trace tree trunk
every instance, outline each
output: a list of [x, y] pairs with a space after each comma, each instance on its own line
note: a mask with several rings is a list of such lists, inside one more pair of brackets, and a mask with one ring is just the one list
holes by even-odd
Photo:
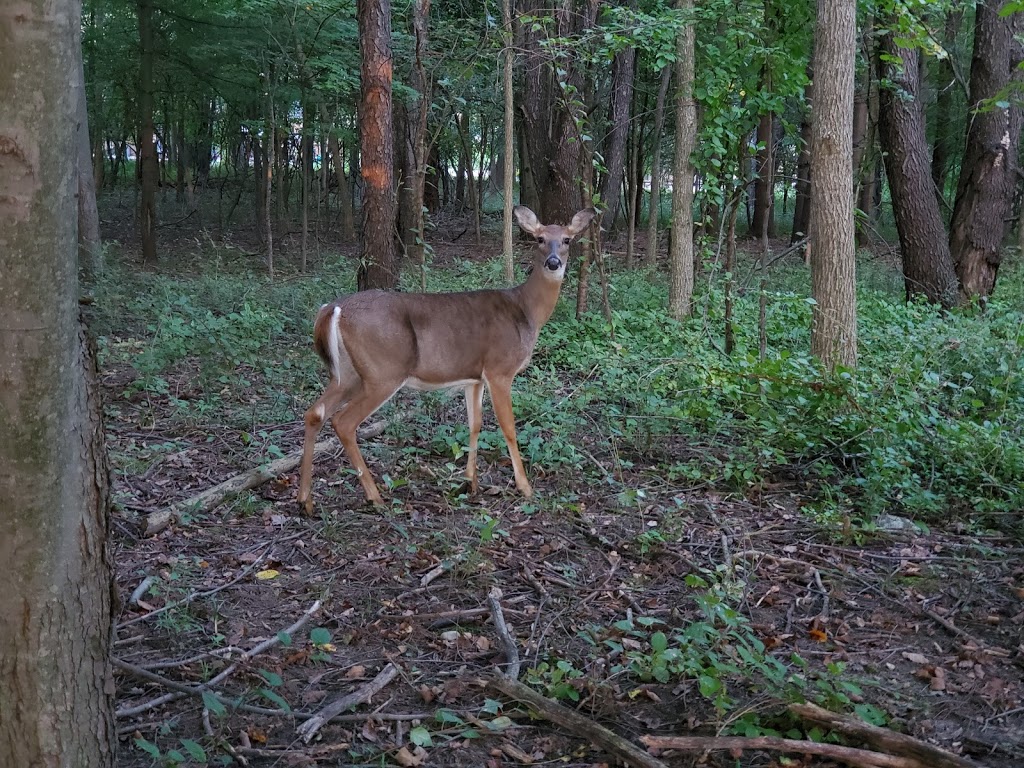
[[[534, 209], [543, 221], [568, 221], [582, 205], [580, 190], [576, 175], [580, 167], [580, 132], [577, 123], [587, 119], [578, 96], [583, 90], [583, 78], [578, 66], [564, 62], [555, 73], [541, 46], [541, 32], [526, 29], [523, 46], [526, 52], [521, 107], [523, 118], [523, 151], [520, 156], [525, 179], [521, 192], [524, 204], [530, 205], [531, 196], [536, 195]], [[580, 9], [580, 3], [569, 0], [555, 11], [555, 33], [560, 36], [571, 36], [593, 25], [597, 12], [596, 3], [588, 2]], [[549, 13], [544, 0], [524, 0], [523, 12]], [[563, 98], [562, 93], [570, 93], [570, 98]]]
[[514, 148], [515, 143], [513, 78], [515, 57], [513, 49], [514, 41], [512, 22], [512, 0], [503, 0], [503, 20], [505, 40], [503, 55], [504, 130], [503, 229], [503, 261], [505, 282], [510, 285], [514, 280], [514, 265], [513, 242]]
[[655, 124], [652, 139], [653, 147], [651, 173], [651, 189], [647, 235], [647, 248], [644, 261], [645, 265], [652, 266], [656, 263], [658, 248], [658, 228], [661, 203], [661, 150], [664, 122], [665, 104], [672, 71], [671, 66], [665, 66], [661, 73], [658, 94], [655, 109]]
[[361, 175], [364, 183], [363, 204], [362, 257], [357, 277], [359, 291], [375, 288], [392, 289], [397, 288], [399, 272], [394, 234], [395, 212], [393, 141], [392, 84], [393, 59], [391, 49], [390, 0], [358, 0], [357, 9], [361, 54], [361, 109], [360, 113]]
[[355, 238], [352, 195], [344, 170], [344, 155], [338, 137], [335, 125], [331, 125], [327, 133], [328, 150], [333, 160], [335, 177], [338, 191], [339, 215], [339, 236], [342, 243], [351, 243]]
[[855, 367], [857, 358], [853, 165], [852, 158], [854, 77], [856, 53], [856, 0], [819, 0], [815, 37], [815, 67], [816, 79], [812, 136], [812, 186], [814, 194], [810, 202], [811, 234], [813, 245], [811, 253], [812, 295], [814, 300], [810, 350], [830, 369], [840, 365], [850, 368]]
[[414, 39], [414, 53], [410, 77], [410, 86], [418, 95], [407, 109], [406, 129], [408, 135], [404, 144], [404, 177], [401, 191], [400, 220], [401, 237], [405, 247], [405, 252], [421, 269], [425, 264], [425, 236], [423, 212], [427, 158], [426, 142], [430, 101], [431, 84], [425, 69], [425, 61], [427, 54], [430, 5], [430, 0], [413, 0], [412, 7], [411, 31]]
[[885, 162], [902, 254], [907, 299], [919, 294], [945, 307], [952, 307], [958, 301], [958, 285], [931, 175], [921, 90], [921, 70], [918, 50], [899, 47], [889, 32], [879, 38], [879, 71], [893, 85], [880, 91], [880, 135], [885, 153]]
[[[103, 270], [103, 255], [97, 205], [97, 190], [89, 134], [84, 67], [82, 57], [79, 56], [74, 88], [76, 141], [75, 149], [78, 201], [78, 256], [83, 278], [88, 282], [99, 276]], [[80, 45], [80, 27], [76, 31], [76, 45]], [[100, 151], [100, 166], [102, 169], [102, 155]]]
[[954, 48], [964, 13], [963, 7], [951, 7], [947, 13], [943, 36], [943, 46], [948, 55], [938, 60], [937, 65], [938, 70], [936, 87], [938, 91], [935, 108], [935, 137], [932, 153], [931, 173], [937, 195], [941, 202], [945, 202], [945, 189], [951, 151], [957, 139], [953, 129], [952, 113], [954, 92], [957, 87], [953, 65]]
[[307, 270], [308, 253], [309, 207], [309, 195], [312, 186], [314, 137], [311, 129], [312, 115], [305, 93], [300, 99], [302, 125], [300, 139], [301, 186], [300, 203], [301, 207], [300, 216], [300, 271], [304, 274]]
[[140, 235], [144, 265], [153, 265], [156, 260], [156, 198], [159, 171], [155, 145], [153, 68], [154, 64], [153, 19], [153, 0], [138, 0], [138, 21], [140, 42], [139, 99], [139, 159], [141, 180]]
[[797, 162], [797, 174], [791, 244], [795, 243], [807, 236], [810, 228], [810, 209], [809, 204], [812, 194], [810, 178], [813, 102], [813, 66], [809, 64], [807, 70], [807, 82], [804, 95], [804, 114], [800, 128], [800, 149]]
[[608, 138], [608, 149], [605, 155], [608, 171], [605, 177], [601, 196], [607, 208], [607, 212], [602, 218], [603, 226], [612, 233], [615, 229], [615, 224], [619, 211], [625, 159], [630, 123], [636, 51], [634, 47], [626, 47], [614, 56], [612, 71], [612, 108], [610, 132]]
[[36, 0], [17, 4], [0, 4], [0, 104], [0, 276], [0, 413], [0, 554], [8, 575], [0, 599], [0, 701], [0, 753], [4, 766], [63, 766], [112, 768], [115, 756], [114, 683], [109, 664], [114, 591], [108, 547], [108, 481], [95, 360], [79, 321], [76, 194], [80, 172], [72, 159], [77, 157], [80, 7], [77, 0]]
[[[673, 166], [673, 194], [670, 269], [669, 310], [673, 317], [680, 319], [690, 315], [694, 280], [693, 223], [692, 218], [693, 180], [694, 176], [691, 155], [695, 143], [697, 128], [696, 104], [693, 97], [695, 30], [693, 22], [682, 27], [677, 35], [676, 46], [676, 84], [675, 101], [676, 123], [676, 145]], [[694, 0], [677, 0], [676, 7], [684, 18], [689, 18], [694, 6]]]
[[270, 79], [269, 69], [265, 67], [264, 86], [266, 93], [264, 106], [265, 110], [265, 119], [263, 145], [263, 164], [260, 195], [261, 204], [256, 206], [264, 234], [263, 238], [266, 249], [266, 263], [269, 279], [274, 280], [274, 256], [272, 218], [271, 213], [273, 166], [273, 157], [275, 150], [275, 118], [272, 85]]
[[977, 4], [970, 91], [974, 109], [968, 128], [966, 147], [951, 224], [950, 247], [964, 298], [989, 297], [994, 289], [1002, 256], [1002, 244], [1007, 235], [1018, 170], [1018, 152], [1023, 110], [1013, 98], [1009, 105], [991, 104], [992, 100], [1004, 94], [1011, 81], [1020, 81], [1021, 47], [1014, 37], [1024, 31], [1024, 17], [1018, 12], [1006, 17], [1000, 16], [1001, 1], [993, 0]]
[[[774, 139], [773, 130], [774, 118], [772, 113], [761, 115], [756, 132], [757, 149], [754, 206], [752, 231], [759, 236], [765, 231], [769, 237], [775, 235], [774, 218], [774, 197], [771, 179], [774, 169]], [[769, 82], [764, 79], [763, 84]]]

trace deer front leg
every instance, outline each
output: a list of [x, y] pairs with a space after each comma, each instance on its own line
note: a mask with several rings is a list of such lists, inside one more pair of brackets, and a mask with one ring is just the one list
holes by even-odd
[[487, 380], [495, 415], [501, 429], [507, 445], [513, 465], [516, 485], [520, 492], [527, 498], [532, 497], [532, 489], [523, 467], [518, 446], [511, 397], [511, 380], [498, 379], [500, 380]]

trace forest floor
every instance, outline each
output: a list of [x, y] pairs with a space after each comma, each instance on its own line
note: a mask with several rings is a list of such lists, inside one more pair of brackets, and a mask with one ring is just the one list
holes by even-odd
[[[296, 468], [206, 513], [192, 514], [154, 535], [144, 536], [143, 518], [261, 463], [257, 449], [271, 434], [276, 456], [301, 448], [303, 398], [283, 394], [294, 419], [237, 429], [215, 409], [180, 419], [172, 402], [197, 397], [197, 372], [187, 361], [166, 374], [166, 393], [130, 389], [137, 375], [129, 363], [112, 361], [101, 372], [108, 407], [107, 437], [115, 481], [114, 552], [121, 606], [116, 643], [121, 766], [242, 763], [256, 766], [401, 765], [497, 767], [516, 765], [598, 766], [615, 764], [614, 757], [588, 739], [545, 720], [485, 684], [508, 660], [487, 600], [495, 588], [522, 661], [524, 683], [638, 744], [644, 734], [822, 736], [785, 709], [796, 676], [803, 694], [831, 709], [857, 713], [990, 767], [1024, 766], [1024, 548], [997, 532], [978, 533], [957, 521], [920, 528], [894, 516], [869, 531], [838, 528], [801, 513], [811, 488], [783, 475], [739, 493], [672, 484], [660, 472], [665, 459], [694, 449], [668, 435], [630, 453], [595, 440], [577, 446], [593, 463], [588, 472], [530, 466], [536, 497], [528, 501], [515, 493], [507, 453], [499, 441], [481, 454], [483, 495], [468, 499], [457, 482], [462, 463], [393, 426], [362, 445], [390, 503], [382, 509], [368, 508], [339, 448], [316, 461], [315, 514], [303, 517], [295, 502]], [[825, 759], [758, 751], [660, 754], [668, 766], [835, 765]], [[378, 691], [328, 724], [307, 745], [296, 730], [310, 712], [394, 669], [398, 673]], [[462, 396], [428, 400], [429, 418], [442, 425], [464, 421]], [[259, 393], [232, 379], [222, 394], [243, 410]], [[381, 414], [398, 423], [421, 401], [403, 393]], [[126, 316], [115, 343], [130, 346], [147, 334]], [[439, 262], [475, 251], [468, 241], [436, 245]], [[195, 687], [227, 671], [204, 695]], [[487, 406], [484, 429], [496, 429]]]

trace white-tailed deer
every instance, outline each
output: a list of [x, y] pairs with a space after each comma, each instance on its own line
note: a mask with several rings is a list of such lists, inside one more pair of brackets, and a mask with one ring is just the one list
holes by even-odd
[[531, 210], [519, 205], [513, 210], [520, 227], [535, 238], [538, 248], [529, 278], [514, 288], [430, 294], [367, 291], [346, 296], [321, 307], [314, 324], [314, 346], [330, 371], [330, 384], [305, 415], [305, 436], [298, 501], [310, 512], [314, 439], [329, 418], [370, 502], [381, 503], [380, 493], [356, 443], [356, 428], [403, 387], [425, 390], [458, 387], [465, 389], [470, 435], [466, 474], [473, 492], [479, 487], [476, 468], [478, 437], [481, 428], [483, 389], [485, 383], [512, 460], [516, 486], [528, 498], [532, 493], [518, 450], [511, 396], [512, 379], [529, 363], [540, 330], [554, 310], [565, 272], [569, 247], [597, 214], [592, 208], [577, 212], [568, 226], [542, 225]]

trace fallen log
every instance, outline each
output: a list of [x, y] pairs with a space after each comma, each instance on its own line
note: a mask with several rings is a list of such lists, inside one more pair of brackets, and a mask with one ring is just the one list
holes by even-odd
[[[151, 513], [146, 519], [144, 535], [151, 536], [161, 531], [172, 523], [180, 523], [183, 514], [205, 513], [211, 511], [230, 497], [244, 491], [253, 489], [274, 478], [293, 469], [301, 463], [302, 450], [297, 450], [283, 457], [238, 474], [215, 486], [157, 512]], [[364, 439], [374, 437], [382, 433], [389, 424], [385, 421], [377, 421], [358, 433], [359, 437]], [[314, 446], [314, 457], [339, 448], [338, 439], [332, 438], [318, 443]]]
[[522, 683], [502, 676], [489, 677], [484, 681], [486, 685], [504, 694], [508, 697], [526, 704], [540, 716], [582, 738], [610, 752], [625, 764], [639, 768], [668, 768], [664, 763], [642, 750], [631, 742], [597, 723], [564, 706], [545, 697]]

